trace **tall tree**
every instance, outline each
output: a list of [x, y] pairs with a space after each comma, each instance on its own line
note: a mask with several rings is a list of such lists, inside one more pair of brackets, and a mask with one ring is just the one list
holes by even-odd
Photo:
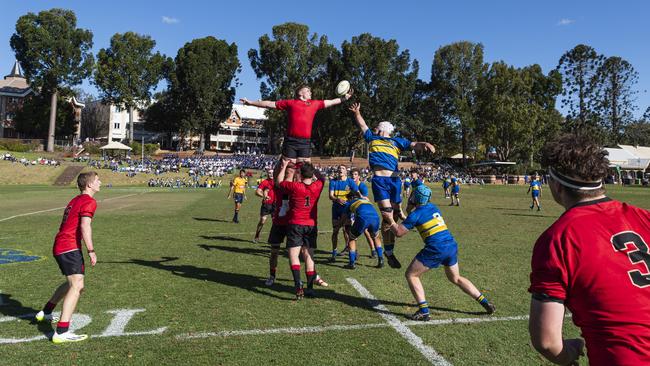
[[167, 138], [167, 145], [171, 148], [174, 133], [180, 132], [183, 129], [182, 122], [183, 115], [181, 109], [177, 104], [178, 100], [174, 99], [169, 91], [164, 91], [166, 92], [158, 93], [155, 97], [156, 101], [145, 110], [144, 117], [146, 129], [150, 131], [164, 133]]
[[129, 111], [129, 142], [133, 142], [134, 127], [133, 122], [133, 108], [143, 108], [149, 103], [152, 88], [156, 86], [163, 77], [164, 68], [167, 61], [165, 57], [158, 52], [153, 52], [156, 43], [150, 36], [142, 35], [132, 32], [127, 32], [123, 34], [116, 33], [111, 39], [109, 48], [99, 50], [98, 59], [94, 75], [94, 84], [98, 86], [101, 92], [101, 99], [108, 104], [114, 104]]
[[[340, 53], [334, 46], [329, 43], [326, 36], [320, 36], [314, 32], [310, 34], [308, 26], [290, 22], [274, 26], [271, 35], [265, 34], [258, 39], [259, 50], [249, 49], [248, 56], [252, 67], [258, 79], [262, 79], [260, 90], [262, 99], [271, 100], [290, 99], [294, 97], [295, 89], [303, 84], [311, 85], [313, 98], [323, 98], [329, 95], [333, 89], [332, 80], [338, 80], [337, 76], [340, 71], [339, 63]], [[269, 147], [270, 151], [276, 152], [280, 144], [279, 139], [284, 133], [286, 126], [284, 113], [270, 109], [267, 113], [268, 119], [265, 126], [269, 135]], [[320, 114], [326, 114], [326, 119], [334, 113], [333, 111], [321, 111], [314, 122], [318, 125], [322, 124]], [[318, 131], [314, 135], [317, 145], [322, 140]], [[317, 146], [317, 150], [321, 150], [321, 146]]]
[[595, 110], [596, 88], [597, 72], [603, 63], [604, 57], [596, 52], [592, 47], [583, 44], [579, 44], [561, 56], [557, 68], [562, 76], [563, 86], [562, 99], [561, 97], [562, 107], [567, 108], [567, 129], [572, 131], [589, 129], [593, 130], [597, 128], [597, 114]]
[[206, 139], [206, 135], [217, 132], [220, 124], [230, 115], [235, 94], [235, 87], [238, 82], [235, 76], [241, 69], [237, 54], [237, 47], [235, 43], [230, 44], [210, 36], [204, 38], [196, 39], [186, 44], [179, 50], [175, 60], [175, 69], [170, 77], [172, 97], [183, 117], [181, 121], [188, 128], [201, 134], [201, 140], [199, 150], [203, 151], [206, 144], [209, 144], [209, 138]]
[[43, 94], [50, 95], [50, 110], [48, 134], [47, 151], [53, 151], [55, 134], [57, 101], [60, 88], [79, 84], [90, 75], [94, 61], [91, 51], [93, 35], [91, 31], [76, 27], [77, 20], [75, 13], [70, 10], [56, 9], [42, 11], [37, 14], [29, 13], [20, 17], [16, 24], [16, 32], [11, 36], [10, 44], [22, 66], [26, 77], [32, 87], [38, 90]]
[[[16, 131], [23, 136], [31, 138], [44, 138], [48, 133], [49, 120], [51, 112], [50, 97], [44, 94], [37, 94], [28, 98], [25, 102], [21, 110], [17, 112], [15, 117]], [[71, 138], [76, 131], [77, 125], [75, 118], [74, 110], [70, 101], [71, 92], [66, 89], [62, 89], [58, 94], [56, 110], [56, 119], [58, 122], [56, 126], [55, 134], [62, 138]]]
[[83, 109], [81, 115], [81, 139], [91, 138], [94, 139], [101, 138], [108, 135], [110, 118], [110, 106], [99, 103], [86, 103], [86, 105]]
[[432, 67], [431, 80], [432, 87], [435, 92], [437, 100], [444, 105], [444, 109], [448, 114], [448, 119], [457, 125], [460, 133], [461, 147], [463, 158], [463, 165], [467, 165], [466, 157], [469, 147], [469, 141], [474, 131], [478, 106], [477, 101], [477, 94], [480, 81], [487, 67], [483, 62], [483, 44], [464, 41], [450, 44], [439, 48], [435, 53]]
[[619, 57], [614, 56], [606, 59], [597, 71], [595, 80], [596, 86], [595, 108], [601, 117], [602, 121], [603, 127], [609, 130], [609, 139], [611, 143], [619, 143], [622, 134], [622, 130], [625, 125], [633, 121], [633, 113], [636, 108], [634, 101], [635, 92], [634, 87], [638, 81], [638, 74], [629, 62]]

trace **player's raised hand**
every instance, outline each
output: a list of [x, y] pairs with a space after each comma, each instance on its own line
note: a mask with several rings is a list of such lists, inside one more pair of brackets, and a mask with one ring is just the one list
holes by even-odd
[[424, 145], [426, 150], [427, 150], [433, 154], [436, 150], [434, 146], [433, 145], [429, 143], [425, 143]]
[[360, 114], [361, 104], [357, 102], [358, 103], [353, 103], [348, 109], [355, 114]]
[[240, 101], [242, 104], [247, 105], [249, 104], [249, 100], [246, 98], [241, 98]]
[[353, 88], [351, 86], [349, 90], [345, 95], [345, 99], [348, 100], [351, 98], [354, 92]]

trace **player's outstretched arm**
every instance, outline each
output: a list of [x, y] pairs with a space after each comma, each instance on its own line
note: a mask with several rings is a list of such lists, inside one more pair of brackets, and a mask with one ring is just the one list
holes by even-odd
[[405, 235], [409, 232], [409, 229], [404, 226], [393, 221], [391, 224], [390, 229], [396, 236], [397, 237], [401, 237]]
[[255, 107], [266, 108], [275, 109], [276, 107], [275, 101], [251, 101], [246, 98], [241, 98], [240, 102], [245, 105], [257, 106]]
[[93, 266], [96, 264], [97, 260], [96, 254], [94, 250], [94, 245], [92, 239], [92, 232], [91, 223], [92, 219], [89, 217], [81, 217], [80, 228], [83, 240], [85, 244], [89, 256], [91, 260], [91, 265]]
[[285, 176], [290, 160], [282, 158], [280, 161], [278, 172], [278, 173], [275, 177], [275, 181], [276, 185], [280, 185], [284, 180], [285, 182]]
[[531, 303], [529, 322], [529, 331], [532, 344], [537, 351], [550, 361], [556, 364], [563, 365], [571, 365], [575, 364], [579, 357], [584, 354], [583, 348], [585, 342], [581, 339], [571, 339], [563, 340], [562, 331], [565, 309], [564, 304], [551, 301], [540, 301], [532, 298]]
[[432, 153], [435, 153], [435, 147], [431, 144], [427, 142], [411, 142], [411, 147], [417, 152], [428, 151]]
[[349, 109], [353, 114], [357, 125], [360, 129], [362, 133], [365, 133], [368, 129], [368, 127], [363, 117], [362, 116], [360, 111], [361, 107], [360, 103], [354, 103]]
[[324, 104], [325, 108], [341, 104], [346, 101], [350, 99], [353, 93], [353, 89], [351, 88], [349, 92], [343, 96], [342, 97], [329, 100], [324, 100]]

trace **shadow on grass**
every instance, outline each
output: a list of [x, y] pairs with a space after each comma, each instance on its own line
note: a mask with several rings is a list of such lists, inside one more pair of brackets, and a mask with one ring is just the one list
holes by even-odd
[[466, 311], [460, 310], [441, 307], [439, 307], [429, 306], [429, 309], [438, 312], [453, 313], [471, 315], [475, 315], [473, 316], [480, 315], [486, 315], [488, 314], [484, 311], [474, 311], [476, 312], [470, 311]]
[[230, 222], [232, 221], [221, 219], [212, 218], [198, 217], [193, 217], [194, 220], [199, 221], [219, 222], [226, 223]]
[[218, 236], [211, 236], [201, 235], [200, 237], [204, 239], [211, 240], [230, 241], [239, 242], [250, 243], [254, 243], [254, 241], [235, 237], [231, 236], [222, 236], [216, 235]]
[[37, 329], [49, 339], [50, 339], [54, 331], [54, 330], [50, 322], [38, 322], [34, 319], [34, 315], [40, 311], [40, 310], [25, 306], [19, 301], [11, 298], [12, 294], [0, 294], [0, 315], [16, 317], [30, 321], [30, 324], [37, 325]]
[[[270, 253], [270, 247], [248, 247], [244, 248], [225, 246], [220, 245], [198, 244], [199, 247], [207, 251], [217, 250], [230, 252], [240, 254], [245, 254], [249, 255], [265, 257], [269, 257]], [[280, 251], [283, 252], [283, 250]]]
[[498, 207], [488, 207], [488, 209], [504, 211], [530, 211], [530, 209], [526, 208], [516, 208]]
[[[180, 258], [177, 257], [161, 257], [164, 259], [158, 260], [154, 260], [132, 259], [126, 262], [109, 262], [112, 263], [118, 263], [139, 265], [169, 272], [173, 275], [203, 281], [209, 281], [223, 285], [237, 288], [281, 300], [289, 301], [293, 301], [295, 290], [293, 286], [287, 285], [277, 282], [272, 287], [266, 287], [264, 284], [265, 278], [245, 274], [225, 272], [209, 268], [204, 268], [191, 265], [175, 264], [166, 264]], [[349, 306], [363, 309], [374, 312], [376, 311], [365, 298], [338, 293], [331, 289], [316, 288], [316, 298], [341, 302]], [[387, 301], [382, 301], [383, 304], [395, 306], [410, 306], [411, 304]]]

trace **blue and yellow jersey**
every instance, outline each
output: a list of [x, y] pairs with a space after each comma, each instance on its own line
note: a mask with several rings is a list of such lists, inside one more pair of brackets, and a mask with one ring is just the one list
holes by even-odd
[[358, 185], [359, 191], [362, 196], [367, 197], [369, 193], [368, 188], [365, 182], [360, 182]]
[[423, 184], [424, 184], [422, 180], [418, 178], [418, 179], [412, 181], [411, 185], [412, 185], [413, 190], [414, 190], [419, 186]]
[[369, 145], [369, 164], [372, 169], [379, 168], [395, 171], [397, 172], [399, 156], [402, 150], [410, 148], [411, 143], [409, 140], [399, 137], [388, 138], [379, 136], [374, 134], [369, 129], [364, 132], [364, 138]]
[[[352, 178], [347, 178], [346, 180], [334, 179], [331, 180], [329, 186], [329, 191], [334, 193], [335, 198], [347, 201], [347, 196], [350, 191], [358, 191], [359, 189], [357, 185]], [[334, 204], [338, 204], [335, 201]]]
[[359, 218], [368, 219], [373, 218], [380, 219], [375, 209], [373, 204], [367, 200], [358, 198], [351, 201], [346, 202], [345, 206], [345, 211], [348, 216], [351, 216], [351, 214], [354, 214], [355, 218]]
[[443, 180], [443, 188], [448, 188], [451, 184], [451, 180], [449, 178], [445, 178], [447, 179]]
[[409, 230], [416, 227], [426, 245], [435, 245], [439, 243], [447, 242], [454, 239], [449, 231], [437, 206], [429, 202], [428, 204], [418, 207], [408, 215], [403, 224]]
[[409, 188], [411, 185], [411, 181], [412, 181], [410, 177], [406, 177], [403, 181], [403, 184], [405, 188]]
[[541, 187], [541, 182], [537, 180], [532, 180], [530, 184], [530, 189], [533, 191], [540, 191]]

